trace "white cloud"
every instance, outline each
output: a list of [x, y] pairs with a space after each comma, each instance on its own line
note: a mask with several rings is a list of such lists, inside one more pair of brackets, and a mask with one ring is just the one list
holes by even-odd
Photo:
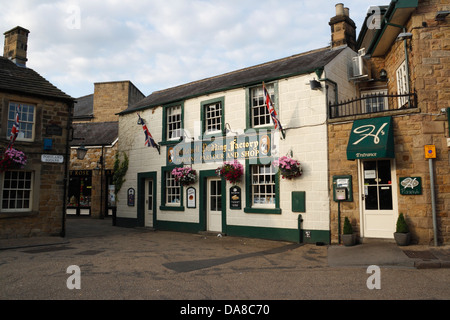
[[[131, 1], [108, 0], [104, 1], [84, 0], [18, 0], [2, 3], [0, 13], [0, 31], [4, 32], [18, 25], [30, 30], [28, 50], [28, 66], [34, 69], [63, 91], [75, 97], [82, 96], [93, 92], [93, 82], [131, 80], [144, 94], [174, 86], [314, 49], [327, 46], [330, 41], [329, 19], [335, 14], [334, 3], [328, 0], [307, 1], [303, 0], [176, 0]], [[372, 1], [351, 0], [344, 2], [350, 9], [351, 16], [360, 28], [365, 13]]]

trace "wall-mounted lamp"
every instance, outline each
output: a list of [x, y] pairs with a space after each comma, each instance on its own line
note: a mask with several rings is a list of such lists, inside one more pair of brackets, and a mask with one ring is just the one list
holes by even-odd
[[321, 90], [322, 88], [321, 83], [318, 81], [314, 79], [315, 80], [310, 80], [310, 84], [311, 90]]
[[435, 21], [445, 21], [446, 17], [450, 14], [450, 11], [438, 11], [435, 17]]
[[381, 69], [380, 72], [380, 76], [379, 74], [380, 80], [385, 81], [387, 80], [387, 71], [385, 69]]
[[88, 150], [85, 147], [83, 143], [79, 148], [76, 149], [77, 155], [77, 159], [82, 160], [83, 160]]

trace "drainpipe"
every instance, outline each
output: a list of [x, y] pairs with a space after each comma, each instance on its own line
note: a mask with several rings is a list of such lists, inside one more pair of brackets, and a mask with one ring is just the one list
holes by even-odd
[[450, 139], [450, 107], [446, 109], [447, 113], [447, 118], [448, 124], [449, 136], [448, 136]]
[[70, 148], [69, 144], [70, 140], [70, 134], [72, 122], [72, 111], [74, 107], [74, 102], [72, 101], [68, 103], [68, 111], [69, 113], [67, 121], [66, 134], [66, 147], [65, 164], [63, 184], [64, 184], [63, 188], [63, 192], [62, 221], [62, 226], [60, 236], [65, 238], [66, 232], [66, 205], [68, 181], [68, 176], [70, 157]]

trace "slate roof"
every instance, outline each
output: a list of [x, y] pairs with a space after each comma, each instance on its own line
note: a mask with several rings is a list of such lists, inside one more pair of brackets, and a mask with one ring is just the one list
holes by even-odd
[[333, 49], [328, 47], [300, 54], [228, 73], [221, 75], [182, 85], [161, 91], [157, 91], [118, 114], [124, 114], [148, 108], [154, 107], [195, 97], [225, 90], [258, 84], [264, 81], [267, 82], [302, 74], [314, 72], [317, 68], [322, 68], [335, 58], [345, 47]]
[[30, 68], [17, 66], [15, 63], [4, 57], [0, 57], [0, 91], [29, 95], [66, 101], [73, 101], [74, 99], [56, 87], [36, 72]]
[[87, 123], [73, 123], [73, 136], [75, 139], [69, 144], [72, 146], [80, 146], [82, 143], [86, 146], [90, 146], [111, 145], [118, 137], [118, 130], [119, 126], [117, 121], [115, 122], [109, 122]]
[[74, 118], [92, 118], [93, 116], [93, 106], [94, 94], [90, 94], [76, 99], [76, 102], [74, 108]]

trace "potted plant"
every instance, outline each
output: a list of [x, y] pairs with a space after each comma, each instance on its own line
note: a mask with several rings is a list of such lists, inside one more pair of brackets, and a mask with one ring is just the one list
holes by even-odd
[[281, 174], [282, 178], [285, 179], [292, 179], [301, 176], [303, 172], [302, 173], [302, 168], [299, 162], [299, 161], [293, 159], [287, 156], [282, 156], [276, 161], [274, 163], [275, 166], [279, 167]]
[[196, 170], [193, 169], [189, 167], [180, 167], [172, 170], [172, 174], [177, 182], [178, 182], [183, 186], [187, 186], [193, 184], [197, 181], [197, 175]]
[[396, 231], [394, 234], [394, 238], [398, 246], [405, 246], [409, 245], [410, 241], [410, 235], [409, 228], [404, 217], [403, 213], [400, 213], [397, 220], [396, 227]]
[[216, 174], [221, 177], [223, 177], [228, 181], [233, 184], [234, 184], [240, 181], [242, 177], [244, 169], [243, 170], [243, 165], [236, 160], [233, 162], [227, 162], [225, 163], [220, 167], [216, 169]]
[[353, 228], [348, 218], [349, 217], [345, 217], [343, 229], [342, 240], [343, 238], [343, 244], [346, 246], [351, 246], [355, 245], [356, 240], [356, 236], [353, 232]]
[[3, 172], [11, 170], [15, 170], [19, 169], [24, 168], [27, 162], [27, 158], [25, 154], [21, 151], [17, 150], [13, 148], [8, 148], [1, 157], [0, 160], [0, 172]]

